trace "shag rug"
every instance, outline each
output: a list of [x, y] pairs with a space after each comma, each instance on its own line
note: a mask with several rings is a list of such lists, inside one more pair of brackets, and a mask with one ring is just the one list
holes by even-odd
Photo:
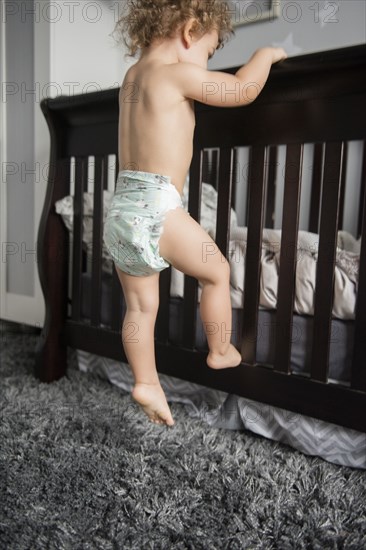
[[8, 550], [37, 549], [175, 549], [179, 550], [306, 549], [366, 549], [366, 472], [328, 463], [317, 457], [309, 457], [283, 444], [271, 441], [246, 430], [231, 431], [209, 427], [206, 422], [191, 418], [180, 403], [170, 404], [176, 424], [170, 428], [152, 424], [128, 394], [95, 375], [78, 371], [75, 351], [69, 348], [69, 375], [51, 384], [40, 383], [33, 375], [34, 355], [39, 333], [25, 330], [23, 326], [3, 322], [1, 328], [0, 519], [0, 548]]

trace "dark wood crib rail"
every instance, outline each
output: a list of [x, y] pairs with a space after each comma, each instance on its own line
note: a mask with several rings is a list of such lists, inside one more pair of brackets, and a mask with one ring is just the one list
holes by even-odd
[[[169, 341], [169, 305], [171, 269], [164, 270], [160, 276], [160, 305], [156, 329], [156, 356], [159, 371], [174, 376], [366, 432], [366, 264], [365, 145], [358, 225], [362, 241], [355, 324], [355, 338], [351, 382], [350, 386], [328, 382], [328, 375], [336, 238], [342, 220], [347, 142], [353, 140], [365, 140], [366, 66], [366, 47], [361, 45], [294, 57], [273, 66], [266, 86], [256, 101], [247, 107], [219, 108], [196, 103], [196, 124], [193, 155], [190, 171], [189, 212], [199, 221], [205, 149], [215, 148], [217, 161], [215, 165], [218, 193], [216, 241], [224, 255], [228, 255], [230, 206], [233, 202], [236, 147], [250, 146], [248, 217], [248, 226], [242, 336], [242, 366], [219, 372], [210, 370], [205, 363], [206, 354], [195, 349], [198, 281], [190, 276], [184, 275], [183, 346], [174, 346]], [[107, 187], [108, 154], [117, 154], [118, 88], [82, 95], [43, 100], [41, 106], [49, 126], [51, 138], [51, 158], [48, 187], [38, 235], [38, 269], [46, 304], [46, 317], [37, 352], [36, 375], [44, 381], [53, 381], [66, 373], [66, 345], [126, 362], [121, 343], [122, 299], [118, 277], [113, 270], [113, 319], [111, 328], [100, 326], [101, 285], [101, 250], [103, 189]], [[290, 359], [303, 143], [315, 143], [309, 230], [319, 232], [320, 237], [315, 302], [312, 370], [309, 378], [290, 373]], [[260, 365], [256, 360], [258, 320], [260, 263], [263, 227], [272, 227], [271, 216], [274, 198], [274, 167], [278, 145], [286, 146], [285, 184], [276, 326], [276, 349], [274, 365]], [[87, 156], [95, 156], [92, 288], [93, 303], [90, 323], [80, 320], [82, 258], [82, 192], [87, 189]], [[55, 212], [53, 203], [70, 192], [70, 158], [75, 157], [75, 196], [74, 241], [72, 253], [72, 314], [67, 315], [68, 255], [68, 235], [61, 219]], [[225, 70], [234, 73], [238, 66]]]

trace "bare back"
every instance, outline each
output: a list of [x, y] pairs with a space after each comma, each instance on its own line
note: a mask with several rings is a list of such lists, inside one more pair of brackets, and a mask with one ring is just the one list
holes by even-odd
[[120, 169], [138, 170], [170, 176], [172, 181], [181, 195], [191, 161], [193, 149], [193, 135], [195, 123], [193, 100], [183, 96], [174, 78], [174, 71], [169, 70], [169, 65], [147, 60], [140, 60], [127, 71], [121, 87], [119, 99], [120, 110], [119, 119], [119, 163]]
[[[271, 65], [277, 59], [273, 51], [281, 58], [285, 55], [283, 50], [269, 47], [257, 50], [247, 64], [242, 67], [234, 74], [217, 71], [208, 71], [202, 58], [200, 64], [190, 62], [164, 63], [158, 59], [148, 55], [144, 56], [127, 71], [121, 87], [119, 99], [120, 110], [119, 119], [119, 164], [120, 170], [126, 169], [150, 172], [169, 176], [181, 195], [193, 155], [193, 136], [195, 124], [194, 100], [214, 106], [236, 107], [240, 105], [246, 105], [253, 102], [267, 80]], [[202, 48], [206, 56], [214, 43], [208, 41]], [[256, 93], [247, 93], [253, 85]]]

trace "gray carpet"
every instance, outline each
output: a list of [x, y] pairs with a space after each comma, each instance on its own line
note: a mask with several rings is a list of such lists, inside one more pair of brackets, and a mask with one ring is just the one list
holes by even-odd
[[236, 549], [366, 549], [366, 472], [334, 465], [315, 457], [308, 457], [280, 443], [276, 443], [246, 431], [232, 431], [210, 428], [205, 422], [190, 418], [182, 405], [174, 403], [170, 406], [176, 423], [172, 429], [151, 424], [127, 394], [94, 375], [81, 373], [77, 368], [75, 352], [69, 348], [69, 376], [49, 385], [40, 383], [32, 373], [37, 334], [17, 333], [16, 326], [3, 323], [1, 335], [0, 514], [0, 549], [180, 549]]

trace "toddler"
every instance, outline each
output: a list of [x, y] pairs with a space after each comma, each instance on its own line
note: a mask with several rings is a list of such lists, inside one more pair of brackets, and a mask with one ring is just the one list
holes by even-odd
[[[127, 308], [122, 329], [123, 346], [135, 380], [131, 396], [142, 408], [152, 422], [172, 426], [174, 422], [163, 390], [160, 384], [155, 362], [154, 329], [159, 303], [159, 272], [170, 266], [201, 281], [200, 314], [206, 333], [209, 350], [206, 362], [210, 368], [221, 369], [238, 366], [241, 362], [241, 353], [228, 341], [223, 341], [222, 334], [230, 334], [232, 322], [229, 264], [213, 240], [183, 207], [182, 198], [183, 188], [191, 162], [195, 122], [194, 99], [209, 105], [230, 107], [249, 104], [254, 100], [253, 83], [257, 96], [265, 84], [272, 64], [288, 56], [282, 48], [263, 47], [257, 50], [250, 59], [235, 75], [207, 70], [207, 61], [233, 32], [229, 4], [220, 0], [129, 0], [129, 11], [116, 23], [132, 57], [139, 51], [139, 60], [128, 69], [120, 89], [119, 104], [119, 172], [115, 191], [104, 226], [103, 239], [113, 259], [125, 298]], [[213, 333], [205, 328], [213, 324], [226, 329]], [[224, 93], [237, 89], [239, 93]], [[209, 246], [210, 254], [204, 254]]]

